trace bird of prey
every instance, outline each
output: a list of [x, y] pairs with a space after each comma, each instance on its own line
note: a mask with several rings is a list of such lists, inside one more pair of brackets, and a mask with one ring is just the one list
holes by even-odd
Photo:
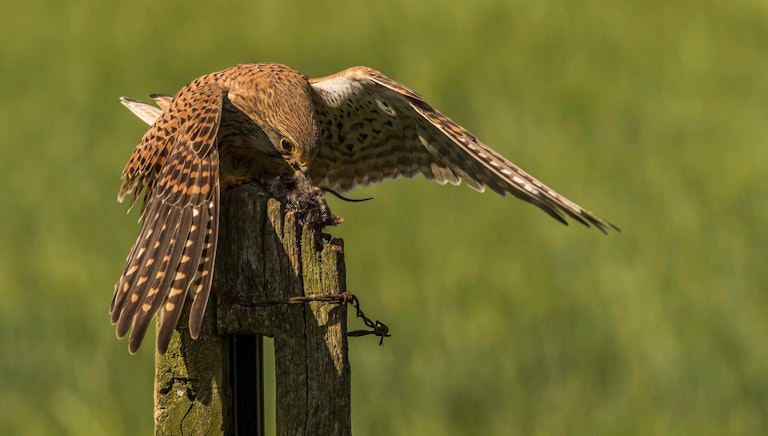
[[210, 291], [216, 249], [220, 191], [250, 181], [269, 182], [272, 178], [302, 170], [314, 185], [341, 192], [398, 176], [412, 177], [419, 173], [441, 184], [463, 182], [481, 192], [487, 187], [503, 196], [508, 193], [537, 206], [557, 220], [567, 224], [566, 217], [605, 232], [616, 227], [549, 188], [425, 102], [419, 94], [368, 67], [353, 67], [327, 77], [311, 78], [287, 66], [271, 63], [240, 65], [199, 77], [172, 96], [152, 95], [159, 107], [123, 97], [120, 101], [151, 126], [137, 146], [123, 172], [118, 201], [131, 194], [131, 207], [143, 191], [144, 195], [139, 236], [129, 254], [123, 274], [116, 285], [110, 311], [119, 339], [131, 331], [128, 350], [134, 354], [140, 345], [153, 316], [160, 311], [157, 351], [164, 354], [188, 294], [192, 299], [189, 327], [192, 338], [197, 338]]

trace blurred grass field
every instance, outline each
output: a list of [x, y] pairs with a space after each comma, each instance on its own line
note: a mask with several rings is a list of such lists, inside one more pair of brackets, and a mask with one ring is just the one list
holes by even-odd
[[113, 286], [137, 232], [136, 215], [115, 202], [121, 169], [146, 127], [118, 104], [120, 94], [144, 99], [151, 91], [172, 93], [197, 76], [239, 63], [277, 61], [319, 77], [353, 65], [369, 65], [420, 92], [425, 99], [541, 180], [624, 229], [608, 236], [575, 224], [565, 228], [522, 201], [427, 183], [423, 178], [387, 183], [351, 194], [375, 199], [358, 205], [328, 200], [346, 223], [331, 232], [345, 239], [349, 286], [361, 299], [367, 313], [388, 323], [394, 336], [381, 349], [369, 338], [351, 340], [354, 432], [363, 435], [476, 434], [519, 435], [752, 435], [768, 433], [768, 204], [768, 121], [768, 3], [759, 0], [717, 1], [533, 1], [245, 2], [59, 2], [49, 0], [8, 4], [0, 21], [0, 191], [3, 195], [0, 223], [0, 434], [149, 435], [152, 428], [152, 346], [129, 357], [126, 341], [117, 341], [107, 315]]

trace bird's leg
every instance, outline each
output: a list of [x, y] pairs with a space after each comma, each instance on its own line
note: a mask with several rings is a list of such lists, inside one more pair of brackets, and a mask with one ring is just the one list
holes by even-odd
[[255, 177], [251, 176], [236, 176], [228, 175], [226, 176], [222, 176], [222, 180], [221, 183], [224, 190], [232, 189], [248, 184], [255, 183], [261, 185], [261, 183]]

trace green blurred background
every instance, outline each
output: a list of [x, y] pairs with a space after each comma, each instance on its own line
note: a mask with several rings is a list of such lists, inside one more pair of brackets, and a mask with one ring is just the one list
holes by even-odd
[[388, 322], [394, 336], [380, 349], [372, 338], [351, 339], [354, 432], [362, 435], [505, 434], [766, 434], [768, 423], [768, 311], [766, 139], [768, 135], [768, 3], [762, 0], [592, 1], [543, 0], [246, 2], [46, 1], [6, 4], [0, 23], [0, 191], [3, 195], [0, 222], [0, 434], [150, 434], [152, 427], [152, 345], [130, 357], [126, 341], [117, 341], [107, 315], [112, 289], [138, 230], [137, 215], [115, 202], [121, 170], [146, 127], [117, 103], [120, 94], [144, 99], [151, 92], [173, 93], [193, 78], [237, 63], [277, 61], [319, 77], [356, 64], [372, 66], [421, 93], [425, 99], [543, 181], [623, 228], [623, 233], [606, 236], [578, 225], [562, 226], [533, 207], [509, 198], [428, 183], [420, 177], [352, 192], [352, 196], [374, 196], [371, 202], [352, 204], [330, 199], [333, 210], [347, 221], [332, 233], [345, 239], [349, 287], [360, 296], [367, 314]]

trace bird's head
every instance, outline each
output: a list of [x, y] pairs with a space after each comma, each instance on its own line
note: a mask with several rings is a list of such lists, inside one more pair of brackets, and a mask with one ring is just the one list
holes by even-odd
[[260, 151], [272, 160], [282, 165], [286, 165], [295, 170], [306, 171], [319, 150], [320, 144], [320, 128], [317, 115], [312, 100], [312, 91], [307, 77], [301, 73], [283, 65], [273, 64], [259, 64], [251, 66], [254, 74], [240, 76], [229, 86], [228, 99], [259, 126], [266, 138], [262, 136], [260, 143]]

